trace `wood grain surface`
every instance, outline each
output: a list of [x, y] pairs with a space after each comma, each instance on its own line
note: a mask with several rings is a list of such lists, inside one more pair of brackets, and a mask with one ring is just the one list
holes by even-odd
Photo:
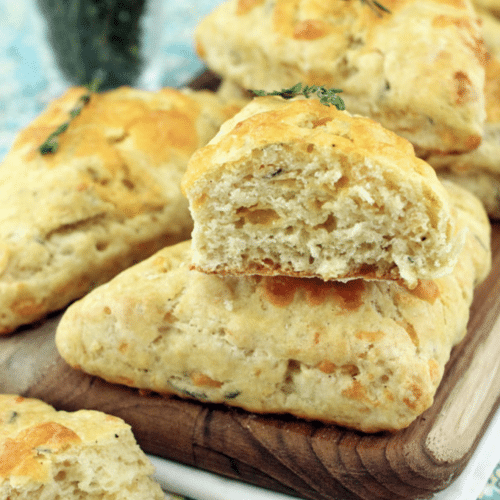
[[282, 416], [263, 416], [221, 406], [165, 397], [111, 384], [72, 369], [58, 355], [53, 338], [60, 315], [55, 315], [43, 323], [0, 339], [0, 392], [9, 392], [42, 399], [57, 408], [71, 411], [83, 408], [97, 409], [121, 417], [131, 425], [139, 443], [146, 452], [297, 497], [318, 500], [385, 499], [389, 500], [425, 498], [445, 488], [464, 468], [500, 403], [500, 224], [494, 224], [492, 233], [493, 269], [489, 277], [476, 291], [466, 339], [453, 350], [433, 406], [406, 429], [395, 433], [364, 434], [334, 426]]

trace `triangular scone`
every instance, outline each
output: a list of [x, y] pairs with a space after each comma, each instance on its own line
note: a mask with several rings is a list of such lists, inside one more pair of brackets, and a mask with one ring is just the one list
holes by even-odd
[[152, 478], [155, 469], [146, 455], [138, 446], [129, 425], [119, 418], [96, 411], [82, 410], [75, 412], [56, 411], [53, 407], [36, 399], [28, 399], [13, 395], [0, 395], [0, 499], [25, 500], [55, 499], [74, 500], [91, 499], [112, 500], [163, 500], [164, 495], [159, 485]]
[[489, 222], [479, 201], [466, 191], [450, 185], [460, 227], [470, 226], [466, 243], [453, 274], [433, 281], [421, 281], [412, 292], [397, 282], [354, 280], [346, 283], [287, 277], [223, 277], [190, 270], [190, 243], [186, 242], [162, 250], [152, 257], [125, 271], [68, 308], [58, 326], [55, 342], [62, 357], [71, 365], [115, 383], [217, 403], [224, 403], [257, 412], [288, 413], [301, 417], [339, 424], [368, 432], [399, 429], [408, 425], [431, 404], [452, 347], [461, 340], [465, 332], [474, 285], [485, 277], [490, 267]]
[[53, 131], [68, 121], [70, 110], [82, 103], [79, 98], [87, 92], [85, 88], [72, 88], [20, 133], [0, 169], [0, 334], [11, 332], [18, 326], [32, 322], [67, 304], [130, 265], [150, 255], [164, 246], [189, 238], [192, 226], [187, 203], [180, 190], [180, 181], [192, 152], [213, 137], [222, 123], [236, 112], [236, 108], [221, 101], [212, 93], [164, 89], [157, 92], [147, 92], [124, 87], [93, 96], [60, 136], [57, 152], [41, 155], [39, 148]]
[[484, 204], [488, 214], [493, 218], [500, 219], [500, 58], [490, 55], [486, 65], [487, 82], [485, 87], [487, 118], [484, 128], [484, 135], [480, 147], [473, 151], [461, 154], [432, 154], [425, 157], [426, 161], [436, 169], [439, 178], [451, 180], [471, 190]]
[[485, 84], [486, 119], [483, 137], [481, 144], [478, 148], [470, 152], [453, 154], [435, 153], [424, 156], [427, 162], [435, 168], [440, 178], [451, 180], [469, 189], [483, 202], [490, 217], [500, 220], [500, 20], [483, 12], [479, 15], [482, 22], [482, 32], [488, 52], [485, 64], [486, 79]]
[[390, 12], [370, 8], [369, 3], [358, 0], [227, 0], [201, 22], [196, 31], [197, 52], [211, 70], [247, 89], [279, 90], [299, 82], [341, 88], [349, 111], [374, 118], [388, 128], [407, 138], [422, 150], [461, 151], [473, 149], [479, 145], [485, 116], [483, 89], [484, 84], [483, 49], [478, 22], [469, 1], [409, 0], [390, 0], [380, 1]]
[[283, 275], [332, 279], [403, 279], [410, 286], [415, 286], [419, 278], [430, 279], [452, 272], [462, 241], [456, 233], [448, 196], [432, 168], [416, 156], [410, 143], [370, 119], [351, 115], [313, 99], [286, 100], [279, 97], [262, 97], [255, 99], [234, 117], [223, 125], [214, 139], [192, 155], [181, 186], [189, 201], [194, 224], [193, 237], [193, 266], [200, 271], [227, 274]]

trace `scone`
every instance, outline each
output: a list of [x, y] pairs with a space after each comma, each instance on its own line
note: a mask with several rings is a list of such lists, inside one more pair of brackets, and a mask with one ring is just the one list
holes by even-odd
[[484, 53], [478, 20], [469, 1], [403, 0], [387, 0], [378, 2], [391, 12], [369, 7], [369, 2], [357, 0], [227, 0], [200, 22], [195, 35], [197, 52], [208, 67], [225, 79], [232, 80], [246, 89], [281, 90], [299, 82], [340, 88], [348, 111], [373, 118], [413, 143], [421, 150], [464, 151], [474, 149], [480, 144], [485, 116], [484, 105]]
[[261, 97], [254, 100], [224, 125], [208, 145], [197, 150], [191, 158], [181, 186], [189, 201], [194, 224], [192, 235], [194, 269], [209, 273], [277, 275], [342, 280], [358, 278], [371, 279], [403, 279], [411, 288], [420, 279], [432, 279], [452, 272], [463, 240], [462, 234], [457, 234], [448, 195], [431, 167], [415, 156], [412, 144], [370, 119], [351, 115], [313, 99], [286, 100], [279, 97]]
[[61, 319], [56, 334], [56, 344], [61, 355], [72, 366], [115, 383], [216, 403], [223, 403], [255, 412], [284, 413], [341, 425], [367, 432], [399, 429], [408, 425], [431, 404], [452, 347], [462, 339], [465, 333], [474, 286], [486, 276], [490, 267], [490, 226], [482, 205], [471, 193], [449, 184], [448, 188], [456, 209], [459, 227], [469, 226], [465, 247], [452, 274], [435, 280], [421, 280], [413, 291], [396, 282], [354, 280], [346, 283], [287, 277], [226, 277], [190, 270], [191, 248], [188, 241], [165, 249], [126, 271], [69, 307]]
[[481, 146], [477, 149], [468, 153], [460, 154], [433, 154], [425, 157], [426, 161], [435, 168], [439, 178], [451, 180], [472, 191], [484, 204], [489, 215], [494, 219], [500, 219], [500, 59], [492, 57], [487, 66], [488, 81], [486, 86], [488, 118], [484, 128], [485, 132]]
[[136, 442], [129, 425], [119, 418], [95, 411], [83, 410], [72, 413], [58, 411], [41, 401], [34, 399], [27, 399], [14, 395], [0, 395], [0, 498], [15, 500], [50, 500], [54, 499], [77, 500], [158, 500], [166, 498], [160, 487], [151, 477], [154, 472], [154, 467]]
[[490, 217], [500, 220], [500, 20], [494, 20], [490, 18], [490, 23], [495, 25], [497, 41], [493, 37], [491, 28], [485, 39], [489, 52], [485, 65], [486, 74], [485, 91], [487, 117], [484, 127], [484, 135], [480, 146], [476, 149], [466, 153], [456, 154], [434, 153], [423, 156], [426, 161], [435, 168], [440, 178], [451, 180], [469, 189], [482, 200]]
[[20, 133], [0, 169], [0, 334], [11, 332], [21, 325], [30, 323], [67, 304], [134, 263], [152, 254], [164, 246], [189, 238], [192, 226], [187, 203], [180, 190], [180, 181], [191, 154], [215, 135], [220, 125], [238, 110], [212, 93], [165, 89], [151, 93], [125, 87], [94, 95], [58, 138], [58, 148], [54, 153], [41, 154], [40, 147], [57, 128], [69, 120], [70, 113], [87, 91], [83, 88], [72, 88]]
[[465, 153], [434, 153], [423, 155], [424, 159], [435, 168], [440, 178], [451, 180], [469, 189], [483, 202], [490, 217], [500, 219], [500, 21], [484, 12], [480, 14], [482, 25], [482, 31], [488, 52], [485, 63], [486, 77], [485, 87], [486, 109], [486, 121], [484, 125], [483, 139], [480, 146], [473, 151]]

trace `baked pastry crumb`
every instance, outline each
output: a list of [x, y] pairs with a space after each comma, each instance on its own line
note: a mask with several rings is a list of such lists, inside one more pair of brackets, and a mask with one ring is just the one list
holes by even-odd
[[340, 88], [348, 111], [373, 118], [424, 150], [431, 151], [463, 152], [477, 148], [481, 141], [485, 117], [484, 104], [484, 49], [478, 20], [470, 2], [422, 0], [388, 0], [379, 2], [391, 12], [385, 13], [375, 12], [359, 0], [330, 1], [304, 0], [225, 0], [201, 21], [195, 33], [197, 53], [210, 69], [224, 79], [232, 80], [245, 89], [261, 89], [272, 91], [291, 87], [299, 82]]

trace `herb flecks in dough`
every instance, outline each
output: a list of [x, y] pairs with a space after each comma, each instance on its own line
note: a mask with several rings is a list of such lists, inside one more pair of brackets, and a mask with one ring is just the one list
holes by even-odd
[[342, 90], [333, 88], [329, 89], [323, 86], [313, 85], [303, 85], [300, 82], [289, 88], [283, 89], [280, 91], [267, 92], [263, 90], [251, 90], [252, 93], [258, 96], [280, 96], [285, 99], [290, 99], [297, 96], [302, 95], [307, 98], [308, 98], [312, 95], [316, 94], [322, 104], [327, 106], [334, 105], [337, 109], [341, 110], [345, 109], [344, 101], [337, 94], [342, 92]]

